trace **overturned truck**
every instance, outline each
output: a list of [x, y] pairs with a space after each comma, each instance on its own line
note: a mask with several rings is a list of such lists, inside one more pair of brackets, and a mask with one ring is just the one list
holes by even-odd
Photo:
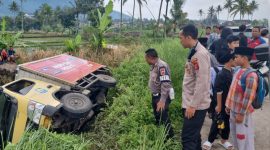
[[18, 66], [17, 73], [15, 78], [16, 80], [1, 87], [0, 92], [0, 103], [1, 131], [3, 134], [1, 141], [10, 141], [15, 144], [20, 138], [27, 125], [32, 124], [63, 132], [67, 132], [79, 130], [90, 120], [94, 117], [105, 104], [108, 90], [116, 85], [116, 80], [111, 75], [111, 73], [106, 66], [96, 63], [65, 54], [60, 55], [40, 60], [24, 64]]

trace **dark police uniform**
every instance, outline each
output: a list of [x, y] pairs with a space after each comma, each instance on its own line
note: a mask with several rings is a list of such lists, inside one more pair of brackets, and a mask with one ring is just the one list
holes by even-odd
[[[168, 113], [169, 109], [169, 105], [171, 101], [170, 96], [169, 98], [170, 89], [172, 88], [171, 81], [170, 73], [170, 69], [167, 63], [159, 59], [155, 65], [151, 65], [150, 72], [149, 87], [152, 93], [152, 104], [153, 110], [157, 125], [164, 124], [167, 128], [168, 136], [166, 137], [171, 137], [173, 136], [173, 132], [170, 121]], [[163, 111], [156, 111], [157, 107], [157, 102], [161, 101], [165, 102], [165, 107]]]

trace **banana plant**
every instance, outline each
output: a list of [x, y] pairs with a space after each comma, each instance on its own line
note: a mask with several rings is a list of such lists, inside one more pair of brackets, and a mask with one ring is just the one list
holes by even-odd
[[1, 24], [0, 42], [0, 49], [3, 49], [8, 47], [9, 46], [14, 46], [18, 41], [22, 34], [22, 32], [18, 32], [18, 33], [14, 35], [11, 33], [6, 32], [6, 23], [5, 18], [3, 18]]
[[96, 32], [93, 35], [92, 45], [98, 49], [102, 49], [106, 47], [106, 42], [104, 38], [104, 34], [109, 30], [109, 26], [111, 22], [111, 19], [109, 17], [111, 13], [113, 10], [113, 4], [112, 0], [110, 0], [108, 4], [105, 7], [105, 11], [102, 15], [99, 9], [97, 9], [98, 15], [97, 21], [98, 23], [97, 27], [94, 28], [96, 28]]

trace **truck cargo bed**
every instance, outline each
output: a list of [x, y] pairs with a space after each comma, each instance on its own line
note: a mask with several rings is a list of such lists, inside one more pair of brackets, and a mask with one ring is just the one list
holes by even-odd
[[59, 55], [52, 57], [48, 58], [19, 65], [18, 70], [17, 76], [16, 77], [17, 79], [24, 78], [31, 78], [59, 85], [63, 87], [68, 88], [74, 86], [78, 84], [78, 81], [80, 81], [87, 76], [105, 66], [89, 61], [79, 58], [65, 54], [61, 54], [63, 55]]

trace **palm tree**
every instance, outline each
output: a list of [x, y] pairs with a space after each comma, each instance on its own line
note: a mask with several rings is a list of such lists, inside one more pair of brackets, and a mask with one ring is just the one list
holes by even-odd
[[223, 8], [228, 10], [227, 22], [229, 19], [229, 15], [230, 15], [233, 3], [233, 1], [231, 0], [226, 0], [226, 1]]
[[19, 8], [18, 4], [14, 1], [9, 5], [9, 9], [12, 13], [13, 11], [14, 17], [14, 30], [16, 26], [16, 14], [19, 10]]
[[123, 0], [120, 0], [121, 4], [121, 10], [120, 14], [121, 12], [120, 23], [120, 33], [122, 29], [123, 15]]
[[202, 21], [202, 17], [204, 13], [202, 9], [199, 10], [199, 15]]
[[122, 16], [123, 18], [123, 6], [124, 4], [127, 0], [124, 0], [124, 1], [123, 3], [123, 0], [118, 0], [119, 1], [120, 1], [120, 31], [121, 33], [123, 19]]
[[219, 4], [216, 9], [216, 14], [217, 12], [218, 21], [220, 19], [219, 16], [219, 15], [222, 10], [222, 8]]
[[165, 17], [164, 30], [164, 37], [168, 36], [167, 35], [166, 29], [167, 27], [168, 11], [168, 8], [170, 0], [166, 0], [166, 4]]
[[208, 10], [208, 15], [210, 18], [210, 22], [211, 20], [210, 24], [212, 27], [212, 21], [215, 14], [216, 9], [215, 11], [214, 6], [211, 6]]
[[24, 30], [24, 17], [23, 6], [23, 2], [27, 1], [25, 0], [20, 0], [21, 5], [19, 6], [21, 6], [21, 10], [20, 10], [22, 14], [21, 23], [21, 29], [23, 33]]
[[43, 26], [46, 24], [47, 25], [49, 21], [49, 19], [52, 14], [52, 10], [51, 6], [46, 3], [42, 4], [42, 6], [40, 7], [41, 11], [41, 15], [43, 15]]
[[248, 5], [248, 6], [250, 10], [251, 19], [252, 21], [253, 12], [254, 14], [255, 10], [257, 10], [259, 6], [259, 4], [254, 0]]
[[170, 0], [166, 0], [166, 6], [165, 19], [165, 25], [168, 17], [168, 8]]
[[250, 17], [252, 14], [251, 6], [249, 5], [248, 4], [246, 11], [247, 16], [248, 14], [248, 19], [249, 21]]
[[160, 5], [158, 18], [157, 23], [157, 30], [160, 22], [160, 19], [161, 11], [163, 3], [163, 0], [161, 0]]
[[179, 27], [187, 22], [186, 16], [187, 18], [187, 13], [184, 13], [182, 9], [182, 7], [184, 3], [185, 0], [173, 0], [173, 4], [171, 10], [170, 10], [172, 18], [172, 20], [171, 20], [173, 24], [173, 31], [176, 32], [176, 28], [177, 26]]
[[57, 6], [53, 12], [54, 19], [58, 24], [60, 22], [60, 18], [61, 12], [62, 11], [60, 6]]
[[134, 25], [134, 16], [135, 12], [136, 0], [133, 0], [133, 7], [132, 20], [132, 29]]
[[248, 8], [247, 0], [235, 0], [233, 3], [233, 8], [232, 6], [231, 12], [233, 16], [233, 19], [238, 13], [240, 16], [240, 20], [242, 20], [246, 13]]
[[147, 4], [147, 0], [137, 0], [138, 5], [139, 5], [140, 18], [141, 26], [140, 24], [141, 31], [142, 33], [143, 25], [142, 12], [141, 8], [143, 4], [143, 2]]

